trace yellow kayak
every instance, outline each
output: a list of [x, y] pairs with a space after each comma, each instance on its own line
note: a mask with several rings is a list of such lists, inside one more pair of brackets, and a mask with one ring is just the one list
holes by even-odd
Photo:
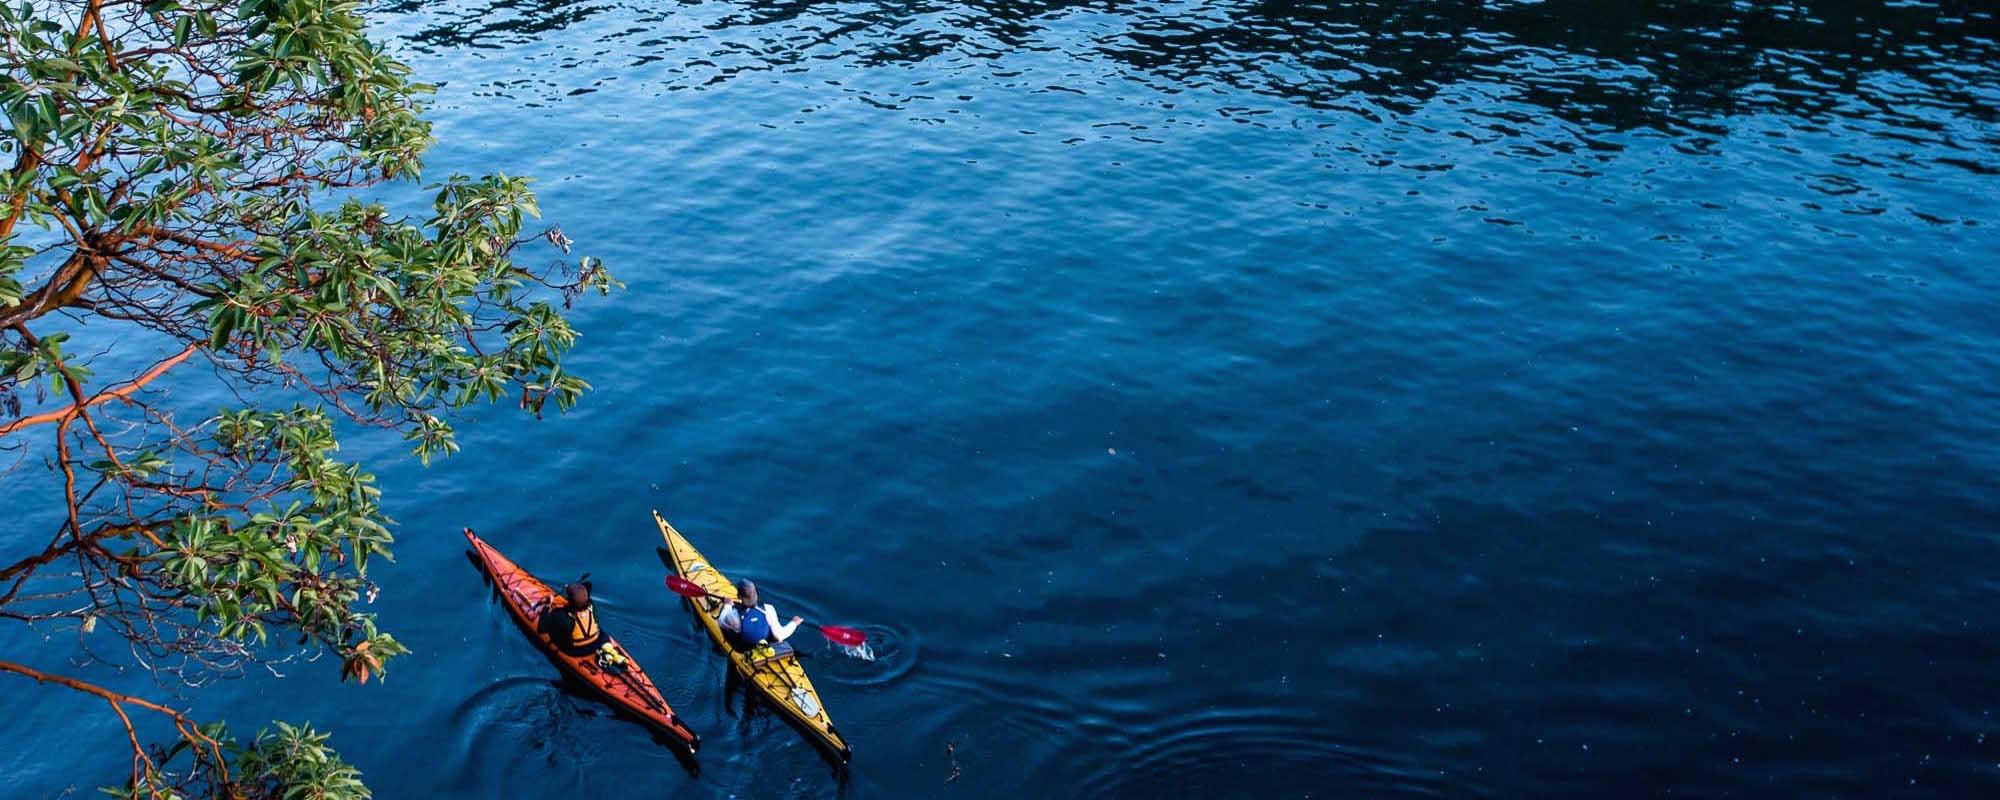
[[[836, 728], [820, 702], [818, 694], [797, 657], [786, 648], [781, 652], [765, 645], [746, 653], [730, 645], [716, 617], [724, 601], [713, 598], [686, 599], [688, 606], [714, 641], [728, 656], [734, 670], [761, 695], [782, 711], [789, 720], [845, 763], [851, 756], [851, 750]], [[733, 599], [738, 596], [734, 583], [713, 566], [690, 542], [655, 511], [654, 515], [676, 574], [721, 598]]]

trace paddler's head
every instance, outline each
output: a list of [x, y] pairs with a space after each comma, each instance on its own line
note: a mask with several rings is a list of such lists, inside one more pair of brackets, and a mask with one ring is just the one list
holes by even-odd
[[754, 607], [760, 604], [756, 585], [752, 581], [745, 579], [738, 584], [738, 600], [742, 605]]
[[586, 585], [582, 583], [571, 583], [565, 587], [564, 592], [568, 605], [572, 608], [582, 608], [590, 604], [589, 591]]

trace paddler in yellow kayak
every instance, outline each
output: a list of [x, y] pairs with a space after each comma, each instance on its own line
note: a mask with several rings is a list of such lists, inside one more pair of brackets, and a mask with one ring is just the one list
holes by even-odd
[[736, 642], [740, 649], [749, 649], [769, 643], [774, 645], [785, 641], [803, 621], [803, 617], [795, 616], [783, 624], [772, 624], [778, 613], [771, 604], [760, 604], [756, 586], [752, 581], [744, 580], [738, 584], [738, 598], [724, 604], [717, 616], [718, 623], [741, 641]]

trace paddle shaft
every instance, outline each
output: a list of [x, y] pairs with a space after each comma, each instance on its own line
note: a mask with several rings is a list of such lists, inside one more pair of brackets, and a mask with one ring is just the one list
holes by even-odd
[[[865, 635], [854, 629], [838, 626], [828, 626], [800, 617], [800, 621], [830, 639], [845, 644], [845, 639], [857, 639], [853, 644], [859, 645], [859, 638]], [[684, 586], [700, 592], [702, 597], [711, 598], [724, 602], [735, 602], [734, 598], [723, 597], [679, 576], [668, 576], [673, 579], [668, 581], [669, 588], [685, 597], [680, 587]]]
[[[716, 599], [725, 602], [737, 602], [736, 598], [728, 598], [703, 589], [703, 597]], [[825, 631], [818, 623], [799, 617], [799, 620], [804, 624], [818, 630]]]

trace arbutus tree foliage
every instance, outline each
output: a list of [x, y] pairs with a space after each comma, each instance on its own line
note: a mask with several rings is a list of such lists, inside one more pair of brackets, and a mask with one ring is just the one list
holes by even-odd
[[[10, 518], [60, 518], [50, 530], [0, 524], [0, 620], [48, 631], [74, 630], [87, 659], [50, 647], [0, 655], [0, 670], [102, 700], [130, 734], [130, 771], [119, 796], [367, 797], [367, 788], [313, 727], [279, 723], [244, 741], [184, 708], [183, 688], [279, 661], [330, 655], [322, 674], [367, 684], [406, 650], [364, 610], [378, 589], [368, 570], [390, 553], [391, 531], [370, 472], [339, 457], [337, 430], [403, 437], [421, 459], [453, 452], [453, 410], [503, 400], [534, 414], [572, 406], [588, 386], [561, 366], [577, 337], [564, 315], [573, 299], [617, 285], [593, 258], [567, 259], [569, 241], [555, 230], [528, 230], [539, 210], [524, 178], [455, 176], [431, 187], [429, 208], [397, 209], [370, 202], [370, 186], [416, 181], [433, 135], [421, 112], [429, 89], [366, 35], [357, 4], [340, 0], [76, 0], [0, 3], [0, 189], [0, 506]], [[106, 660], [150, 671], [164, 696], [150, 699], [105, 688], [89, 674]], [[178, 408], [163, 383], [219, 380], [233, 408]], [[142, 716], [171, 722], [174, 738], [150, 742]], [[322, 669], [290, 669], [291, 680], [316, 680]]]

